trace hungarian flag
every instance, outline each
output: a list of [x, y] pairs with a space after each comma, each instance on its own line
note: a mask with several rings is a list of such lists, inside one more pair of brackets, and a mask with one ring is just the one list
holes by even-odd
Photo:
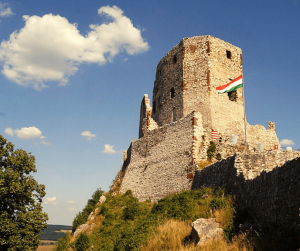
[[242, 75], [240, 75], [240, 76], [236, 78], [230, 82], [224, 85], [216, 87], [216, 91], [217, 89], [219, 94], [220, 93], [231, 92], [241, 87], [243, 87], [243, 82]]

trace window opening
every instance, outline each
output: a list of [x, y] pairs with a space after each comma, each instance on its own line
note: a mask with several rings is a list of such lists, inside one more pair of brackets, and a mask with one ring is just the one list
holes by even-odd
[[235, 91], [228, 92], [228, 96], [230, 101], [235, 101], [236, 103], [237, 99], [237, 90], [233, 90]]
[[161, 106], [161, 97], [159, 95], [157, 102], [157, 107], [160, 108]]
[[176, 110], [177, 109], [173, 108], [172, 115], [172, 121], [175, 122], [176, 120]]
[[163, 70], [159, 69], [157, 71], [157, 75], [159, 78], [162, 74], [162, 71]]
[[226, 54], [228, 59], [231, 59], [231, 52], [227, 50], [226, 49]]
[[173, 58], [173, 63], [176, 64], [177, 60], [177, 56], [176, 54]]
[[175, 96], [175, 92], [174, 88], [171, 88], [170, 93], [171, 98], [174, 98]]

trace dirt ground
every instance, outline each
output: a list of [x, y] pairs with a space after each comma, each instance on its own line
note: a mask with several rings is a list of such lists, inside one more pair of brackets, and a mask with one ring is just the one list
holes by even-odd
[[[38, 251], [52, 251], [54, 246], [55, 245], [40, 245], [37, 250]], [[48, 240], [41, 240], [42, 243], [48, 243], [53, 242], [51, 243], [56, 243], [56, 241]]]
[[37, 250], [38, 251], [52, 251], [54, 246], [55, 245], [45, 245], [43, 246], [39, 246]]

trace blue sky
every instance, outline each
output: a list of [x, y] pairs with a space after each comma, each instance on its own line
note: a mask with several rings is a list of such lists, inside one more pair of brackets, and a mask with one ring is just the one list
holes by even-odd
[[251, 124], [261, 124], [267, 127], [268, 121], [275, 121], [279, 140], [285, 140], [286, 146], [300, 148], [299, 127], [300, 123], [299, 108], [300, 76], [300, 4], [298, 0], [254, 1], [235, 0], [223, 1], [219, 0], [205, 1], [166, 1], [97, 1], [67, 0], [40, 1], [36, 0], [16, 1], [0, 1], [0, 91], [0, 133], [16, 146], [34, 154], [38, 171], [34, 176], [39, 182], [46, 185], [47, 194], [44, 200], [44, 210], [50, 215], [48, 223], [71, 225], [74, 217], [84, 206], [94, 191], [99, 187], [107, 191], [122, 163], [122, 151], [128, 148], [132, 138], [137, 140], [138, 132], [140, 101], [146, 92], [151, 99], [156, 66], [160, 59], [184, 37], [207, 35], [215, 36], [241, 48], [243, 52], [243, 63], [247, 120]]

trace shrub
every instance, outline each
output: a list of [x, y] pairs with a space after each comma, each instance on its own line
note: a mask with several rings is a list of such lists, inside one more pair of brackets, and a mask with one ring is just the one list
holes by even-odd
[[133, 220], [138, 216], [139, 216], [140, 211], [139, 204], [138, 202], [134, 203], [131, 203], [124, 208], [123, 212], [123, 216], [124, 220]]
[[57, 242], [55, 243], [54, 248], [53, 250], [56, 251], [64, 251], [68, 249], [68, 244], [70, 240], [70, 234], [67, 232], [64, 237], [59, 238]]
[[212, 141], [210, 141], [210, 144], [207, 150], [207, 156], [210, 161], [213, 157], [216, 150], [216, 144]]
[[90, 240], [88, 235], [85, 233], [81, 233], [76, 241], [75, 245], [76, 251], [85, 251], [89, 248], [90, 244]]

